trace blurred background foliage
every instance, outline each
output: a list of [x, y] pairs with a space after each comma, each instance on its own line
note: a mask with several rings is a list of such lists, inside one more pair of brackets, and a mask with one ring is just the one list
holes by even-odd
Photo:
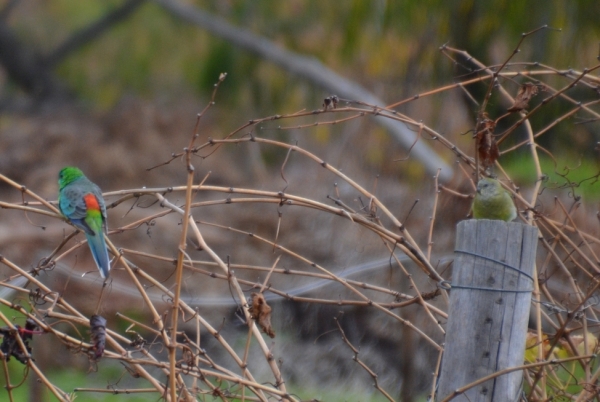
[[[502, 62], [510, 53], [523, 33], [543, 25], [562, 30], [562, 32], [545, 31], [526, 40], [516, 60], [540, 61], [558, 68], [577, 68], [594, 62], [597, 55], [600, 30], [596, 17], [600, 12], [600, 3], [595, 1], [509, 2], [493, 0], [484, 3], [473, 1], [361, 1], [334, 2], [305, 0], [275, 1], [219, 1], [190, 2], [206, 11], [225, 19], [231, 24], [248, 29], [289, 50], [317, 58], [330, 68], [372, 90], [391, 102], [450, 81], [467, 71], [452, 70], [437, 49], [443, 44], [464, 49], [480, 60], [489, 64]], [[229, 72], [222, 101], [237, 107], [260, 107], [261, 113], [272, 113], [283, 105], [293, 108], [305, 106], [306, 83], [298, 81], [284, 72], [261, 64], [260, 60], [194, 27], [171, 17], [159, 6], [148, 0], [127, 20], [61, 62], [56, 72], [78, 96], [101, 108], [111, 108], [127, 93], [153, 98], [185, 90], [201, 97], [207, 96], [220, 72]], [[56, 47], [74, 32], [121, 5], [122, 1], [85, 1], [54, 0], [50, 1], [21, 1], [11, 13], [7, 22], [16, 30], [23, 41], [43, 54]]]
[[[61, 60], [51, 69], [56, 78], [67, 87], [71, 96], [65, 101], [35, 99], [0, 68], [0, 171], [51, 199], [56, 197], [56, 174], [63, 165], [73, 163], [92, 173], [91, 177], [106, 191], [144, 185], [170, 185], [183, 177], [181, 166], [168, 166], [143, 177], [144, 170], [169, 158], [171, 153], [186, 145], [196, 114], [207, 104], [220, 72], [229, 73], [217, 96], [217, 104], [202, 121], [202, 131], [218, 139], [253, 118], [321, 108], [323, 98], [332, 94], [321, 88], [169, 14], [155, 1], [145, 1], [126, 19]], [[545, 25], [551, 27], [526, 38], [512, 62], [538, 62], [560, 69], [591, 67], [598, 62], [600, 35], [600, 3], [596, 0], [519, 1], [369, 0], [328, 1], [316, 0], [216, 0], [186, 2], [300, 55], [316, 58], [338, 74], [363, 86], [390, 104], [460, 80], [472, 73], [465, 59], [448, 60], [438, 49], [444, 44], [464, 50], [487, 65], [500, 64], [509, 57], [524, 33]], [[331, 162], [338, 167], [355, 156], [354, 166], [342, 166], [345, 172], [364, 172], [363, 183], [379, 174], [399, 186], [392, 191], [412, 200], [425, 192], [430, 197], [431, 179], [424, 185], [425, 171], [419, 163], [392, 163], [406, 154], [383, 128], [364, 119], [352, 124], [311, 127], [299, 133], [277, 130], [277, 122], [265, 125], [261, 134], [289, 142], [301, 135], [303, 147], [318, 149], [318, 155], [339, 155]], [[12, 31], [25, 49], [43, 59], [80, 30], [127, 2], [112, 0], [7, 0], [0, 2], [0, 25]], [[568, 174], [576, 182], [598, 173], [597, 155], [593, 145], [600, 140], [597, 124], [560, 124], [539, 142], [554, 154], [557, 164], [542, 156], [543, 172], [559, 181], [556, 173], [580, 166]], [[473, 127], [478, 106], [457, 90], [402, 105], [398, 110], [434, 128], [465, 149], [471, 149]], [[228, 149], [221, 152], [224, 168], [213, 173], [212, 181], [229, 184], [245, 174], [245, 179], [260, 177], [268, 167], [278, 171], [286, 155], [275, 149], [263, 148], [259, 154]], [[525, 186], [536, 179], [529, 153], [523, 149], [500, 159], [517, 185]], [[536, 130], [574, 107], [557, 99], [531, 117]], [[446, 214], [435, 222], [441, 226], [464, 218], [471, 200], [450, 200]], [[496, 117], [504, 113], [507, 106], [493, 96], [488, 111]], [[488, 83], [468, 87], [476, 100], [482, 101]], [[598, 197], [597, 185], [576, 190], [578, 194]], [[571, 94], [576, 100], [589, 96], [589, 88], [575, 88]], [[558, 88], [570, 82], [560, 77], [543, 78]], [[501, 147], [523, 140], [523, 132], [518, 132]], [[12, 248], [24, 256], [30, 245]], [[411, 206], [397, 209], [405, 216]], [[437, 240], [438, 244], [451, 244], [453, 240]], [[313, 123], [316, 119], [304, 119], [303, 124]], [[449, 204], [462, 204], [451, 210]]]
[[[218, 1], [188, 2], [238, 27], [245, 28], [288, 50], [317, 59], [341, 75], [363, 86], [390, 103], [459, 79], [470, 71], [461, 60], [455, 65], [438, 51], [443, 44], [462, 49], [488, 65], [502, 63], [510, 54], [524, 33], [546, 24], [551, 27], [527, 38], [513, 61], [538, 61], [559, 69], [581, 68], [595, 64], [598, 55], [600, 2], [594, 1], [509, 2], [494, 0], [485, 2], [428, 0], [412, 1], [357, 0], [341, 2], [304, 0], [276, 1]], [[172, 16], [156, 3], [147, 0], [130, 17], [60, 61], [53, 70], [81, 104], [94, 111], [104, 112], [112, 110], [128, 95], [149, 101], [176, 102], [183, 98], [206, 101], [220, 72], [229, 73], [219, 96], [221, 119], [235, 109], [240, 122], [250, 118], [320, 107], [326, 92], [280, 68]], [[76, 32], [125, 3], [116, 0], [75, 2], [67, 0], [39, 1], [17, 1], [4, 22], [17, 33], [23, 44], [43, 57]], [[423, 119], [445, 134], [454, 130], [463, 133], [472, 128], [477, 106], [462, 98], [463, 120], [443, 105], [449, 98], [440, 97], [423, 105], [407, 105], [400, 109]], [[593, 149], [587, 145], [597, 140], [587, 126], [579, 126], [576, 143], [571, 141], [572, 133], [561, 133], [542, 139], [542, 144], [552, 150], [568, 144], [569, 157], [594, 157]], [[372, 160], [394, 159], [394, 155], [380, 151], [393, 142], [382, 129], [374, 128], [382, 136], [376, 145], [367, 149]], [[23, 93], [4, 76], [3, 95], [5, 105]], [[561, 115], [561, 103], [554, 102], [533, 118], [544, 120], [548, 114]], [[469, 87], [476, 99], [482, 99], [487, 84]], [[402, 174], [398, 163], [376, 168]], [[418, 168], [408, 168], [413, 177], [420, 176]], [[492, 103], [491, 109], [507, 106]]]

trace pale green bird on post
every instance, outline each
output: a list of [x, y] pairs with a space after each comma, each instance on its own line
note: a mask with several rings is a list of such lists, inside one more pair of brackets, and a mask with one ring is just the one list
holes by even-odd
[[517, 211], [513, 200], [508, 192], [503, 188], [498, 180], [489, 178], [482, 178], [477, 185], [477, 192], [474, 199], [472, 210], [474, 219], [478, 219], [501, 220], [509, 222], [513, 220], [517, 217]]

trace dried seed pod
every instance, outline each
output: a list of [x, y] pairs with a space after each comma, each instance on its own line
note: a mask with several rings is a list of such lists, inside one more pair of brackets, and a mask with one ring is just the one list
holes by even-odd
[[324, 110], [332, 109], [336, 109], [339, 101], [339, 99], [337, 95], [332, 95], [330, 96], [325, 98], [324, 101], [323, 106]]
[[[29, 318], [26, 321], [25, 329], [16, 324], [14, 328], [5, 327], [0, 329], [0, 333], [3, 337], [2, 343], [0, 345], [0, 349], [6, 356], [7, 362], [11, 356], [16, 358], [21, 364], [26, 364], [32, 351], [30, 343], [33, 339], [33, 334], [38, 333], [39, 328], [35, 321]], [[20, 347], [16, 336], [18, 332], [27, 351], [27, 355]]]
[[102, 356], [105, 348], [106, 338], [106, 319], [101, 316], [97, 315], [92, 315], [90, 319], [91, 339], [93, 353], [92, 359], [95, 361], [100, 359]]

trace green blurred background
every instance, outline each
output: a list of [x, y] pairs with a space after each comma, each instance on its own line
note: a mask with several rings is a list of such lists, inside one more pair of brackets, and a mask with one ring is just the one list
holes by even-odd
[[[526, 38], [513, 61], [540, 62], [558, 69], [590, 67], [597, 62], [600, 31], [596, 16], [600, 14], [600, 3], [593, 1], [508, 2], [499, 0], [485, 1], [325, 1], [291, 0], [287, 1], [197, 1], [185, 2], [234, 26], [248, 30], [282, 48], [318, 60], [341, 76], [361, 85], [386, 102], [391, 103], [460, 79], [469, 73], [469, 64], [458, 56], [455, 63], [441, 54], [438, 48], [444, 44], [461, 49], [488, 65], [502, 63], [511, 53], [523, 34], [546, 24], [549, 28]], [[217, 98], [219, 106], [214, 121], [229, 121], [236, 124], [221, 125], [214, 129], [223, 134], [252, 118], [319, 107], [330, 92], [214, 35], [180, 20], [154, 1], [84, 1], [55, 0], [7, 2], [3, 23], [18, 39], [22, 47], [42, 61], [51, 56], [59, 46], [102, 17], [129, 4], [132, 11], [124, 19], [53, 62], [49, 72], [68, 89], [75, 104], [96, 115], [122, 109], [123, 100], [134, 98], [158, 105], [165, 110], [192, 102], [199, 109], [207, 100], [220, 73], [229, 73]], [[455, 136], [472, 128], [476, 106], [459, 97], [461, 115], [447, 106], [451, 99], [440, 97], [423, 105], [399, 109], [417, 119], [422, 119], [446, 135]], [[556, 128], [556, 135], [542, 137], [541, 144], [551, 150], [568, 150], [558, 158], [567, 165], [567, 159], [595, 159], [593, 148], [587, 145], [599, 139], [592, 133], [599, 127], [591, 124]], [[366, 144], [366, 153], [378, 170], [403, 176], [408, 180], [420, 180], [421, 171], [415, 166], [408, 168], [386, 162], [398, 156], [398, 150], [382, 128], [375, 126], [372, 130], [377, 141]], [[7, 75], [2, 78], [3, 119], [6, 127], [9, 114], [31, 105], [32, 96]], [[565, 112], [568, 108], [554, 101], [534, 117], [542, 121]], [[488, 86], [469, 87], [475, 98], [480, 99]], [[316, 133], [321, 141], [331, 141], [329, 129]], [[492, 103], [489, 110], [493, 113], [506, 105]], [[527, 169], [516, 168], [510, 171], [522, 177]], [[262, 155], [269, 164], [269, 153]], [[514, 163], [508, 157], [503, 163]], [[580, 175], [588, 178], [588, 171]]]

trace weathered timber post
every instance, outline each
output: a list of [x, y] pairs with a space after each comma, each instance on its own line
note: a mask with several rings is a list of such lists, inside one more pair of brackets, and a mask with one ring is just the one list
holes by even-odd
[[452, 401], [492, 401], [505, 402], [518, 401], [522, 383], [522, 371], [502, 375], [471, 388], [463, 394], [453, 394], [456, 390], [481, 378], [501, 370], [523, 364], [530, 305], [537, 240], [537, 228], [523, 224], [492, 220], [467, 220], [459, 223], [457, 227], [456, 246], [445, 345], [437, 397], [438, 402], [451, 395], [456, 395]]

